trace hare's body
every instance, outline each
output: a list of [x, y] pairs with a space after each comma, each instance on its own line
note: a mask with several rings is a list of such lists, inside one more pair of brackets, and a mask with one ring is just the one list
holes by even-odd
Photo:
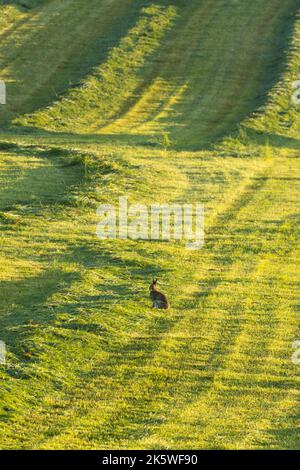
[[153, 308], [163, 309], [167, 309], [170, 307], [169, 302], [167, 296], [159, 291], [157, 285], [157, 278], [155, 281], [154, 279], [150, 287], [150, 298], [152, 302]]

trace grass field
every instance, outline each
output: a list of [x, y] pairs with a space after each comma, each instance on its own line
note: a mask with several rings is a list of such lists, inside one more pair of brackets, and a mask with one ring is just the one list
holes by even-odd
[[[44, 0], [0, 3], [0, 77], [7, 85], [7, 105], [0, 105], [0, 209], [1, 261], [0, 338], [7, 345], [7, 363], [0, 366], [0, 448], [9, 449], [300, 449], [300, 366], [292, 363], [293, 342], [300, 339], [299, 309], [300, 107], [292, 103], [293, 82], [300, 79], [300, 0], [149, 0]], [[147, 204], [168, 202], [205, 204], [205, 246], [200, 251], [188, 251], [183, 242], [100, 240], [96, 237], [97, 207], [100, 203], [117, 202], [120, 195], [128, 195], [129, 201]], [[155, 275], [172, 303], [169, 311], [151, 309], [147, 288]]]

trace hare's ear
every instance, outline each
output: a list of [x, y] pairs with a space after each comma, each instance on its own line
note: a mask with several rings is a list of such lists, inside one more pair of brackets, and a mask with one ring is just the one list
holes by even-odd
[[158, 280], [157, 278], [154, 280], [154, 284], [157, 284]]

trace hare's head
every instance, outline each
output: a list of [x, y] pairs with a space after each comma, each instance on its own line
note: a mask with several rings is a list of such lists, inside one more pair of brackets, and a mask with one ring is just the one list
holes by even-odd
[[150, 286], [149, 290], [152, 291], [157, 290], [157, 285], [158, 279], [153, 279], [152, 284]]

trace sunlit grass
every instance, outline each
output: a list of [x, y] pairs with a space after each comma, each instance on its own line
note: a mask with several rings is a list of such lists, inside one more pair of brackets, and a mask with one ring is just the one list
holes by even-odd
[[[137, 94], [124, 101], [115, 94], [114, 120], [98, 134], [94, 134], [95, 122], [84, 114], [85, 100], [69, 114], [68, 76], [75, 76], [76, 64], [72, 58], [80, 37], [88, 41], [106, 33], [115, 47], [125, 42], [112, 39], [118, 28], [109, 12], [124, 8], [124, 36], [128, 42], [133, 25], [147, 25], [140, 10], [152, 2], [143, 2], [130, 18], [129, 11], [135, 2], [88, 2], [84, 1], [46, 2], [34, 22], [30, 12], [21, 30], [11, 31], [12, 38], [19, 38], [21, 54], [13, 44], [7, 49], [1, 47], [1, 61], [9, 63], [3, 74], [11, 79], [12, 100], [1, 114], [6, 124], [21, 114], [31, 113], [52, 120], [49, 103], [62, 119], [75, 124], [77, 132], [56, 133], [40, 129], [3, 128], [0, 141], [0, 213], [1, 261], [0, 339], [7, 343], [7, 364], [1, 367], [0, 448], [95, 449], [299, 448], [299, 367], [291, 362], [293, 340], [300, 339], [298, 308], [299, 262], [299, 110], [289, 105], [290, 83], [299, 72], [299, 28], [293, 34], [294, 42], [279, 87], [271, 88], [268, 103], [260, 117], [251, 114], [263, 101], [257, 90], [271, 85], [273, 73], [278, 79], [280, 66], [254, 60], [258, 32], [269, 18], [259, 51], [280, 59], [272, 45], [279, 23], [286, 42], [286, 15], [296, 3], [268, 0], [262, 12], [257, 2], [210, 2], [155, 2], [154, 13], [177, 10], [176, 22], [166, 35], [159, 33], [155, 51], [150, 52], [138, 73], [142, 80]], [[129, 201], [150, 205], [155, 202], [205, 203], [206, 241], [202, 251], [188, 251], [183, 242], [100, 240], [96, 237], [97, 207], [102, 202], [116, 204], [120, 195], [128, 196]], [[158, 277], [161, 289], [168, 294], [172, 308], [168, 312], [151, 309], [148, 288], [153, 276]], [[39, 40], [60, 29], [64, 38], [74, 39], [57, 58], [58, 37], [48, 37], [52, 47], [39, 49]], [[81, 63], [77, 78], [89, 77], [97, 58], [94, 50], [86, 64]], [[243, 47], [239, 47], [239, 31], [226, 24], [229, 14], [232, 25], [258, 26], [245, 32]], [[234, 58], [229, 51], [214, 49], [223, 34], [227, 47], [235, 39]], [[248, 50], [252, 67], [257, 67], [248, 81], [244, 74]], [[223, 132], [227, 136], [215, 146], [204, 144]], [[59, 98], [48, 91], [51, 83], [59, 87]], [[107, 48], [98, 64], [110, 64]], [[98, 102], [96, 113], [105, 120], [106, 115]], [[31, 55], [44, 70], [24, 59]], [[50, 73], [68, 61], [60, 75]], [[59, 8], [63, 18], [55, 17], [55, 8]], [[215, 70], [218, 78], [209, 87]], [[31, 90], [30, 73], [36, 78]], [[99, 34], [93, 28], [99, 20]], [[203, 60], [212, 53], [212, 62]]]

